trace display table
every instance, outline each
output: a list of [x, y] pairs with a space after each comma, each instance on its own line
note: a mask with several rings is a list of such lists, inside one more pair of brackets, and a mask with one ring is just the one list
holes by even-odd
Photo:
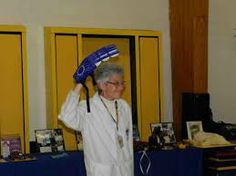
[[[69, 152], [62, 155], [36, 154], [37, 160], [33, 161], [17, 162], [9, 162], [0, 164], [0, 176], [85, 176], [86, 171], [85, 170], [83, 155], [81, 152]], [[164, 151], [151, 152], [147, 152], [147, 156], [150, 158], [151, 164], [148, 175], [151, 176], [202, 176], [202, 151], [199, 149], [190, 148], [192, 149], [179, 150], [179, 149]], [[142, 152], [136, 152], [134, 161], [135, 163], [135, 176], [139, 176], [143, 175], [141, 172], [139, 165]], [[145, 164], [148, 164], [147, 160], [143, 159], [142, 164], [145, 172]]]

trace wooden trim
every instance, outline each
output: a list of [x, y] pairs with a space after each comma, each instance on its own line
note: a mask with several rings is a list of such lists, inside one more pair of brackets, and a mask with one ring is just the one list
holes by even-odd
[[51, 33], [60, 33], [67, 34], [65, 33], [72, 34], [79, 34], [77, 33], [86, 34], [103, 35], [119, 35], [128, 36], [132, 35], [133, 36], [137, 35], [142, 36], [160, 36], [161, 33], [159, 31], [147, 30], [137, 30], [119, 29], [112, 29], [94, 28], [79, 28], [61, 27], [45, 27], [45, 31], [46, 30]]
[[22, 31], [21, 35], [22, 45], [22, 52], [23, 70], [23, 89], [24, 109], [24, 135], [25, 141], [24, 139], [25, 145], [24, 143], [25, 148], [25, 152], [28, 153], [29, 153], [29, 120], [28, 103], [28, 79], [27, 58], [27, 54], [26, 39], [26, 35], [25, 31]]
[[209, 0], [170, 0], [170, 22], [171, 44], [172, 75], [172, 86], [173, 108], [173, 116], [174, 126], [176, 130], [177, 134], [177, 139], [181, 139], [182, 121], [182, 92], [204, 93], [208, 91], [208, 77], [207, 73], [208, 63], [207, 52], [208, 48], [207, 44], [208, 36], [208, 8]]

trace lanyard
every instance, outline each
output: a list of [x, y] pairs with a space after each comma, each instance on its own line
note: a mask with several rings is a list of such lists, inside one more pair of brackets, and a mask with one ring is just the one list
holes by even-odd
[[100, 98], [100, 99], [104, 106], [107, 111], [115, 124], [116, 124], [117, 132], [118, 130], [118, 122], [119, 116], [118, 109], [118, 105], [117, 101], [115, 101], [115, 105], [116, 117], [117, 117], [115, 121], [115, 116], [114, 118], [111, 112], [110, 112], [107, 106], [104, 101], [103, 101], [101, 97]]

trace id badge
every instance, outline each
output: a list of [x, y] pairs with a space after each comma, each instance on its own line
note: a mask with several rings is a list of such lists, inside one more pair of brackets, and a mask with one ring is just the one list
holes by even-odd
[[122, 148], [124, 144], [123, 141], [123, 137], [120, 135], [118, 135], [117, 138], [119, 146]]

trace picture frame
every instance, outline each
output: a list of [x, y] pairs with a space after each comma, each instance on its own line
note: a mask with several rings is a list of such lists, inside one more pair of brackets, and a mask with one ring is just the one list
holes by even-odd
[[153, 133], [156, 128], [161, 128], [162, 124], [160, 123], [151, 123], [150, 125], [151, 133]]
[[203, 121], [187, 121], [186, 124], [187, 128], [187, 132], [188, 138], [189, 140], [193, 140], [194, 139], [194, 135], [199, 132], [202, 131], [203, 131], [202, 122]]
[[63, 133], [62, 129], [58, 128], [56, 129], [39, 129], [35, 130], [35, 137], [36, 141], [37, 151], [41, 153], [53, 153], [64, 152], [65, 150], [64, 140]]
[[8, 135], [2, 135], [1, 138], [1, 154], [3, 158], [7, 158], [8, 157], [12, 154], [15, 153], [20, 153], [22, 152], [21, 139], [19, 134], [10, 134]]
[[152, 134], [155, 133], [159, 136], [160, 140], [163, 141], [164, 144], [162, 145], [166, 145], [175, 144], [176, 142], [175, 131], [174, 133], [173, 123], [171, 122], [163, 122], [161, 123], [151, 123], [150, 126]]

